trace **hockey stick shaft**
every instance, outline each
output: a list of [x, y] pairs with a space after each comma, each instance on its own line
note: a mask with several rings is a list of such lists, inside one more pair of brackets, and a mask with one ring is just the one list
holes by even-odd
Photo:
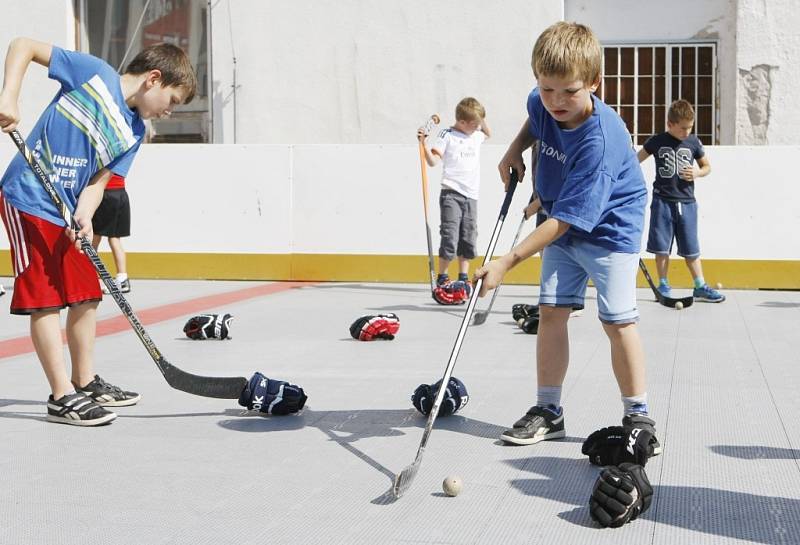
[[[533, 145], [532, 155], [531, 176], [531, 181], [533, 188], [531, 196], [528, 202], [529, 206], [537, 197], [535, 186], [536, 180], [536, 171], [538, 164], [538, 158], [539, 144], [538, 141]], [[488, 306], [485, 311], [476, 312], [474, 321], [474, 325], [480, 325], [484, 323], [490, 313], [502, 283], [502, 281], [494, 290]], [[523, 226], [527, 219], [523, 211], [523, 216], [515, 235], [511, 247], [512, 251], [516, 245], [520, 235]]]
[[[427, 174], [427, 165], [425, 145], [423, 141], [419, 140], [419, 147], [421, 174], [424, 215], [426, 234], [431, 292], [436, 288], [436, 277], [433, 259], [432, 238], [429, 220], [429, 186]], [[427, 121], [423, 129], [425, 135], [427, 136], [435, 125], [439, 123], [439, 115], [433, 114]]]
[[[160, 371], [170, 386], [185, 392], [208, 397], [237, 398], [247, 383], [246, 379], [239, 377], [216, 378], [212, 377], [203, 377], [187, 373], [167, 362], [146, 331], [125, 298], [119, 290], [88, 238], [84, 236], [80, 238], [81, 249], [90, 260], [101, 279]], [[25, 160], [45, 189], [65, 223], [77, 232], [79, 229], [69, 209], [18, 131], [14, 130], [10, 134], [12, 140]]]
[[[427, 421], [419, 447], [414, 462], [403, 470], [396, 478], [393, 488], [394, 495], [398, 498], [409, 488], [418, 469], [442, 402], [471, 319], [474, 311], [484, 278], [480, 278], [476, 283], [470, 298], [456, 338], [435, 399]], [[513, 172], [505, 196], [483, 263], [485, 265], [491, 260], [518, 181], [517, 173]]]

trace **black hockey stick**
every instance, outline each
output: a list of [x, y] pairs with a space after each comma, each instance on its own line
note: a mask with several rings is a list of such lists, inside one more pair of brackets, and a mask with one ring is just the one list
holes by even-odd
[[[129, 304], [119, 290], [87, 237], [82, 237], [80, 241], [82, 250], [89, 258], [104, 284], [163, 375], [169, 385], [174, 388], [195, 395], [207, 397], [230, 399], [237, 399], [247, 384], [247, 379], [240, 377], [206, 377], [188, 373], [168, 363], [153, 342], [136, 316]], [[14, 130], [9, 134], [20, 152], [43, 186], [55, 205], [64, 221], [77, 232], [78, 228], [71, 213], [18, 131]]]
[[[419, 447], [414, 462], [405, 468], [396, 476], [392, 490], [396, 499], [401, 497], [409, 488], [419, 469], [425, 449], [450, 379], [464, 338], [477, 302], [484, 278], [480, 278], [476, 283], [470, 298], [449, 359], [441, 381], [441, 386], [438, 391], [427, 421]], [[498, 219], [495, 226], [483, 264], [487, 264], [491, 259], [513, 196], [518, 180], [517, 172], [513, 172], [509, 183]]]
[[[433, 259], [432, 240], [429, 218], [428, 208], [429, 202], [429, 187], [427, 173], [427, 164], [424, 143], [421, 139], [419, 145], [421, 175], [423, 199], [427, 244], [429, 270], [431, 291], [434, 291], [436, 287], [436, 276]], [[423, 129], [424, 133], [427, 137], [434, 125], [439, 124], [440, 120], [438, 114], [433, 114], [427, 121]]]
[[656, 298], [657, 302], [669, 308], [675, 308], [677, 303], [681, 303], [682, 307], [686, 308], [692, 305], [694, 301], [693, 296], [690, 296], [682, 298], [673, 298], [667, 297], [660, 293], [655, 285], [643, 260], [640, 257], [639, 262], [639, 266]]
[[[485, 311], [476, 311], [474, 316], [473, 325], [480, 325], [484, 323], [490, 313], [500, 288], [501, 283], [494, 289], [492, 297], [488, 306]], [[536, 197], [535, 185], [536, 179], [536, 171], [538, 160], [538, 151], [539, 147], [537, 142], [533, 147], [531, 171], [531, 175], [532, 185], [534, 189], [529, 200], [528, 205], [534, 201]], [[512, 250], [516, 245], [523, 226], [527, 219], [523, 211], [523, 215], [511, 246]]]

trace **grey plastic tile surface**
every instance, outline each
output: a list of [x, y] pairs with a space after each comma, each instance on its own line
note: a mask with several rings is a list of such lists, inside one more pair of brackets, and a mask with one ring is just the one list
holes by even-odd
[[[166, 358], [187, 371], [210, 375], [251, 375], [256, 370], [303, 386], [310, 397], [306, 410], [296, 417], [243, 417], [236, 401], [199, 398], [169, 389], [132, 331], [97, 338], [97, 372], [111, 382], [144, 393], [139, 406], [116, 409], [120, 417], [109, 427], [81, 429], [44, 422], [47, 383], [33, 353], [3, 358], [3, 341], [27, 335], [28, 320], [6, 313], [10, 294], [0, 299], [0, 544], [262, 544], [271, 542], [381, 544], [589, 543], [642, 544], [800, 543], [800, 292], [726, 291], [729, 300], [721, 305], [700, 304], [679, 312], [655, 305], [648, 291], [640, 290], [641, 330], [647, 355], [650, 403], [665, 453], [649, 462], [647, 472], [656, 490], [654, 505], [641, 519], [618, 530], [599, 530], [588, 518], [587, 499], [598, 471], [579, 453], [582, 440], [595, 429], [620, 422], [621, 402], [611, 371], [608, 343], [598, 322], [592, 289], [585, 314], [570, 321], [571, 364], [563, 392], [568, 438], [527, 447], [503, 447], [496, 438], [535, 401], [534, 336], [525, 335], [511, 322], [511, 304], [535, 301], [536, 287], [504, 286], [485, 325], [470, 327], [454, 373], [469, 387], [470, 403], [456, 416], [439, 419], [410, 492], [394, 503], [386, 495], [394, 474], [413, 461], [426, 420], [412, 409], [409, 397], [416, 385], [440, 379], [459, 326], [463, 307], [440, 307], [431, 300], [424, 285], [317, 284], [206, 310], [234, 314], [233, 341], [195, 343], [184, 338], [181, 330], [188, 314], [146, 326]], [[135, 281], [129, 299], [138, 311], [252, 286], [256, 283], [153, 281]], [[402, 321], [395, 341], [358, 342], [349, 338], [348, 326], [358, 315], [394, 311]], [[464, 479], [464, 491], [456, 499], [443, 496], [440, 481], [451, 473]], [[119, 315], [109, 298], [100, 306], [100, 319]]]

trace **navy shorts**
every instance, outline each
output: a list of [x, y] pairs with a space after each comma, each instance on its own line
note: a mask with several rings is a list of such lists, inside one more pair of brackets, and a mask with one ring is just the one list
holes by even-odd
[[700, 257], [700, 247], [697, 233], [698, 221], [698, 206], [696, 202], [686, 203], [666, 201], [654, 195], [651, 206], [650, 224], [647, 247], [648, 253], [668, 255], [671, 253], [673, 240], [677, 241], [677, 252], [679, 256], [690, 259]]

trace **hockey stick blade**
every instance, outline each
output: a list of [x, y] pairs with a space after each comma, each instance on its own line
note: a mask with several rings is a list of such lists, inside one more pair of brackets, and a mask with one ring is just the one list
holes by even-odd
[[208, 377], [191, 374], [174, 366], [161, 357], [158, 364], [168, 384], [174, 388], [195, 395], [206, 397], [226, 399], [238, 399], [248, 382], [245, 377]]
[[[81, 237], [81, 249], [91, 262], [106, 287], [148, 352], [169, 385], [176, 389], [199, 396], [232, 399], [238, 398], [247, 383], [244, 377], [207, 377], [190, 374], [178, 368], [166, 361], [133, 311], [129, 303], [116, 286], [114, 279], [110, 275], [96, 251], [86, 237]], [[77, 228], [71, 213], [18, 131], [14, 130], [8, 134], [40, 182], [59, 212], [66, 225]]]
[[418, 472], [421, 462], [422, 454], [424, 451], [424, 447], [417, 455], [414, 462], [405, 468], [396, 476], [392, 490], [395, 498], [400, 498], [410, 487], [413, 480]]
[[664, 306], [674, 309], [679, 301], [684, 309], [693, 304], [694, 300], [693, 296], [690, 296], [682, 298], [673, 298], [664, 296], [656, 287], [644, 262], [640, 258], [639, 262], [639, 266], [645, 277], [655, 297], [657, 302]]
[[489, 309], [485, 311], [479, 311], [475, 312], [473, 319], [473, 325], [480, 325], [484, 323], [488, 317], [489, 313]]

